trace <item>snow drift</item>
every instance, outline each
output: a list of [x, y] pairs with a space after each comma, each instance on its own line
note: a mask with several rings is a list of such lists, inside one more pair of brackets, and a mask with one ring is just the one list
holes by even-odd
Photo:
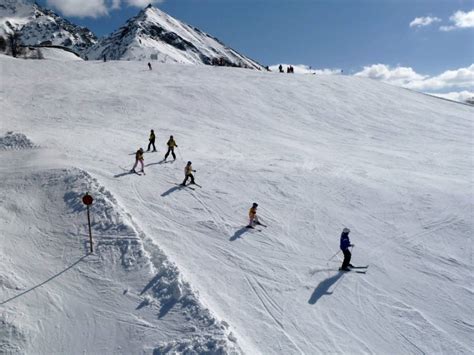
[[[181, 349], [201, 352], [231, 352], [224, 339], [225, 327], [216, 322], [212, 315], [200, 305], [187, 283], [182, 282], [176, 266], [170, 263], [158, 247], [135, 226], [131, 217], [121, 209], [114, 197], [86, 172], [75, 169], [44, 169], [37, 165], [34, 172], [15, 171], [3, 179], [3, 184], [7, 189], [1, 191], [2, 205], [0, 216], [3, 226], [3, 256], [9, 255], [1, 267], [2, 307], [6, 307], [2, 315], [3, 330], [0, 349], [6, 352], [43, 353], [83, 352], [98, 353], [135, 353], [138, 349], [163, 354], [177, 339], [187, 344]], [[85, 220], [85, 208], [80, 200], [86, 190], [96, 198], [91, 210], [95, 250], [94, 254], [88, 253], [90, 247], [86, 230], [82, 227]]]

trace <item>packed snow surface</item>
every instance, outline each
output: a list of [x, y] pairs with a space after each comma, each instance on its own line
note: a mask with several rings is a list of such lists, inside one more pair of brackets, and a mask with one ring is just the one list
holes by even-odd
[[[225, 68], [159, 64], [150, 71], [140, 62], [28, 61], [1, 56], [1, 138], [16, 133], [39, 149], [0, 149], [0, 323], [0, 352], [42, 353], [161, 353], [334, 354], [469, 354], [474, 347], [472, 242], [473, 108], [362, 78], [341, 76], [289, 75]], [[340, 272], [339, 234], [344, 226], [351, 229], [354, 265], [370, 265], [366, 274]], [[158, 153], [145, 153], [145, 175], [129, 174], [137, 148], [146, 146], [150, 128], [156, 131]], [[90, 255], [85, 212], [80, 199], [86, 191], [96, 198], [90, 211], [96, 250]], [[268, 228], [245, 229], [247, 212], [253, 201], [259, 203], [258, 214]], [[192, 160], [196, 180], [202, 187], [180, 188], [185, 161]], [[161, 163], [170, 134], [178, 143], [176, 162]]]

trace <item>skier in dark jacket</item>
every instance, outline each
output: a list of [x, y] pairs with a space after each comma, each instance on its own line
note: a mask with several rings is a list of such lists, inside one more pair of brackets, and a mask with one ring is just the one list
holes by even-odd
[[149, 140], [148, 149], [147, 147], [147, 152], [150, 151], [151, 146], [153, 146], [153, 152], [156, 152], [155, 141], [155, 136], [153, 128], [150, 133]]
[[342, 251], [344, 255], [344, 260], [339, 270], [344, 271], [350, 271], [350, 267], [352, 267], [352, 264], [350, 264], [351, 258], [351, 253], [349, 250], [350, 247], [355, 246], [350, 242], [349, 235], [350, 231], [348, 228], [344, 228], [341, 234], [340, 241], [340, 248]]
[[176, 156], [174, 152], [174, 148], [177, 147], [178, 147], [173, 137], [174, 136], [170, 136], [170, 138], [167, 143], [168, 149], [167, 153], [165, 155], [164, 160], [165, 162], [170, 153], [172, 154], [174, 160], [176, 160]]

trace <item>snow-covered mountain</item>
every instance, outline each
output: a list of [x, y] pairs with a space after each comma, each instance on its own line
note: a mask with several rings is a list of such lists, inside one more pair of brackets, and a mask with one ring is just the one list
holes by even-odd
[[149, 5], [135, 17], [128, 20], [125, 25], [110, 35], [102, 39], [86, 52], [91, 59], [100, 59], [105, 55], [108, 59], [119, 60], [149, 60], [153, 57], [161, 62], [195, 64], [220, 64], [230, 66], [246, 67], [256, 69], [262, 69], [261, 65], [229, 48], [215, 38], [170, 16], [162, 11]]
[[74, 51], [79, 53], [97, 42], [97, 38], [91, 31], [84, 27], [78, 26], [60, 17], [52, 11], [43, 8], [29, 0], [0, 0], [0, 35], [4, 36], [15, 31], [19, 32], [21, 43], [27, 45], [37, 45], [44, 43], [66, 47]]

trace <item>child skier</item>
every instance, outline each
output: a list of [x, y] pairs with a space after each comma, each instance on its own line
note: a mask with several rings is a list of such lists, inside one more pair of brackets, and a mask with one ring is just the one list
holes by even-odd
[[168, 149], [167, 153], [165, 155], [164, 160], [165, 162], [170, 153], [172, 154], [173, 158], [173, 160], [176, 160], [176, 156], [174, 152], [174, 147], [178, 147], [172, 135], [171, 135], [167, 143]]
[[184, 181], [182, 182], [181, 186], [186, 186], [186, 183], [189, 177], [191, 180], [190, 184], [195, 184], [194, 177], [192, 173], [197, 171], [192, 169], [192, 162], [188, 160], [187, 164], [184, 169], [185, 177]]
[[350, 267], [354, 267], [352, 266], [354, 265], [350, 264], [351, 258], [351, 252], [349, 251], [349, 247], [353, 247], [354, 245], [350, 243], [349, 235], [350, 231], [348, 228], [344, 228], [341, 234], [340, 241], [340, 248], [342, 251], [344, 255], [344, 259], [342, 265], [339, 270], [344, 271], [350, 271]]
[[137, 173], [135, 169], [140, 162], [141, 166], [141, 172], [144, 173], [144, 159], [143, 155], [144, 153], [143, 148], [140, 148], [136, 153], [135, 158], [136, 156], [136, 160], [131, 172], [136, 173]]
[[155, 136], [153, 128], [150, 133], [149, 140], [148, 149], [147, 147], [147, 152], [150, 151], [151, 146], [153, 146], [153, 152], [156, 152], [155, 141]]
[[249, 224], [245, 227], [248, 228], [254, 228], [254, 225], [258, 225], [267, 227], [261, 223], [260, 222], [257, 215], [257, 209], [258, 205], [257, 203], [253, 203], [252, 207], [249, 210]]

